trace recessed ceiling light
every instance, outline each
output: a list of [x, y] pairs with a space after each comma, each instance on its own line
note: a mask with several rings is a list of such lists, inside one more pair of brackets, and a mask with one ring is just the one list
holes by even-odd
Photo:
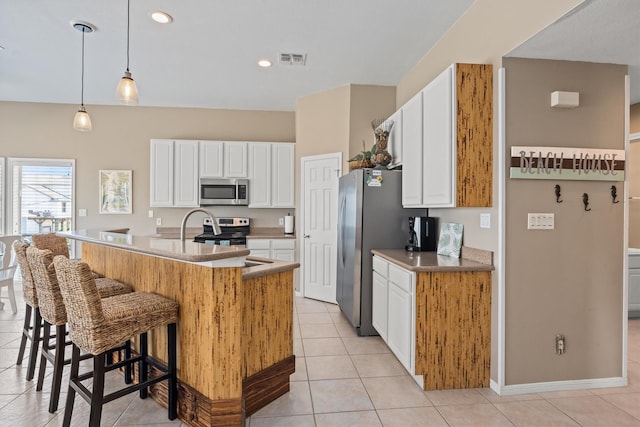
[[157, 10], [152, 12], [151, 11], [150, 17], [156, 22], [163, 24], [167, 24], [172, 22], [173, 18], [167, 13], [163, 11]]
[[258, 61], [258, 65], [263, 68], [266, 68], [271, 67], [272, 63], [267, 59], [261, 59]]

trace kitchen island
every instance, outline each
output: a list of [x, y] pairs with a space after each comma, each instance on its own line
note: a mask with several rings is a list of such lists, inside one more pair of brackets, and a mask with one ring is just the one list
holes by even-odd
[[[208, 245], [185, 241], [94, 231], [81, 230], [58, 234], [82, 242], [82, 259], [96, 272], [131, 285], [136, 291], [152, 292], [177, 301], [180, 305], [178, 328], [178, 417], [188, 425], [199, 426], [243, 425], [246, 417], [289, 390], [289, 375], [295, 371], [295, 357], [293, 353], [293, 271], [299, 263], [246, 258], [250, 251], [245, 248]], [[149, 334], [149, 352], [156, 358], [166, 362], [166, 331], [156, 330]], [[161, 404], [166, 406], [166, 384], [161, 383], [152, 387], [150, 395]]]

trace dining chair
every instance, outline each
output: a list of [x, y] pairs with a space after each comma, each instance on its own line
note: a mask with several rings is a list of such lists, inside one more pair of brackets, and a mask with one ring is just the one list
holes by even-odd
[[[19, 240], [21, 236], [13, 235], [6, 236], [0, 236], [0, 300], [2, 297], [2, 288], [6, 287], [8, 292], [8, 297], [14, 314], [17, 314], [17, 306], [14, 287], [14, 277], [18, 264], [17, 259], [11, 245], [15, 240]], [[4, 302], [0, 301], [0, 309], [4, 309]]]

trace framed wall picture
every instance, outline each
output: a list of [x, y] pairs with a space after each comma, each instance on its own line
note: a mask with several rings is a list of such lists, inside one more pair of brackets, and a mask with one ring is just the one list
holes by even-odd
[[100, 197], [99, 204], [99, 214], [132, 214], [132, 170], [99, 170], [99, 193]]

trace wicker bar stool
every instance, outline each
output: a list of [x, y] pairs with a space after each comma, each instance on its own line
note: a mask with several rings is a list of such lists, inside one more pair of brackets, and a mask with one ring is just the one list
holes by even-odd
[[[35, 234], [31, 236], [31, 246], [40, 249], [47, 249], [51, 251], [54, 257], [58, 255], [62, 255], [69, 258], [69, 248], [67, 244], [67, 240], [65, 237], [59, 236], [54, 233], [47, 233], [45, 234]], [[95, 272], [93, 272], [94, 278], [100, 278], [104, 276]]]
[[[81, 262], [73, 262], [62, 256], [55, 256], [54, 263], [57, 277], [65, 304], [73, 347], [69, 385], [63, 422], [63, 426], [70, 426], [76, 392], [91, 404], [89, 426], [99, 426], [103, 404], [138, 390], [141, 398], [147, 398], [148, 386], [164, 380], [168, 380], [168, 417], [171, 421], [177, 417], [176, 338], [176, 324], [178, 317], [178, 303], [155, 294], [143, 292], [137, 292], [101, 299], [88, 265]], [[104, 396], [105, 372], [133, 363], [139, 363], [139, 382]], [[147, 356], [147, 331], [167, 325], [167, 366], [162, 364]], [[105, 352], [136, 336], [140, 337], [139, 356], [105, 367]], [[93, 355], [93, 372], [79, 374], [80, 349]], [[148, 378], [148, 368], [150, 364], [164, 373], [153, 378]], [[92, 391], [84, 386], [81, 382], [89, 379], [93, 380]]]
[[[49, 412], [53, 413], [57, 410], [62, 379], [63, 366], [71, 361], [65, 360], [66, 332], [67, 315], [53, 264], [53, 252], [49, 250], [41, 250], [32, 246], [26, 249], [27, 257], [37, 291], [40, 311], [43, 321], [43, 339], [40, 364], [36, 391], [42, 390], [46, 368], [47, 361], [51, 362], [54, 368], [49, 406]], [[130, 286], [112, 279], [104, 278], [97, 278], [96, 283], [97, 289], [101, 298], [134, 292]], [[125, 373], [125, 382], [131, 382], [131, 369]], [[55, 335], [51, 337], [51, 326], [55, 326]], [[130, 351], [128, 340], [124, 351]], [[54, 345], [50, 343], [51, 339], [55, 339]]]
[[35, 373], [35, 369], [39, 345], [41, 340], [41, 330], [42, 320], [39, 308], [37, 294], [31, 271], [26, 254], [26, 249], [30, 245], [17, 240], [12, 245], [21, 271], [23, 291], [23, 295], [26, 306], [22, 335], [18, 356], [16, 364], [21, 366], [26, 347], [27, 339], [31, 341], [29, 359], [26, 378], [29, 381], [33, 379]]

